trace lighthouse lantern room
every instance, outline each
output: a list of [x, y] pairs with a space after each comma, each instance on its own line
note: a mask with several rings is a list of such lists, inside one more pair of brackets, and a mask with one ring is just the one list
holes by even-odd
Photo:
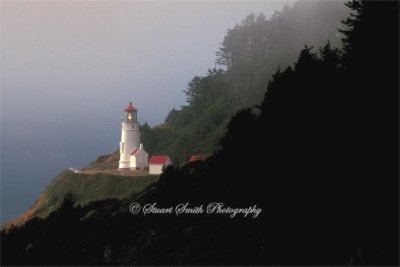
[[125, 122], [132, 123], [136, 123], [137, 121], [137, 110], [134, 106], [133, 108], [132, 102], [130, 102], [128, 107], [123, 111], [125, 111], [125, 115], [124, 118]]

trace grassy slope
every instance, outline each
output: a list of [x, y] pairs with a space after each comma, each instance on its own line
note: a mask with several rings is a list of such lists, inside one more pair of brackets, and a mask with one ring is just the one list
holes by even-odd
[[53, 179], [30, 208], [15, 219], [5, 224], [5, 228], [9, 228], [12, 224], [17, 225], [21, 225], [28, 219], [34, 217], [39, 217], [44, 218], [51, 212], [58, 208], [67, 194], [73, 194], [76, 205], [81, 205], [86, 204], [92, 201], [108, 199], [122, 199], [139, 193], [157, 180], [159, 176], [155, 175], [135, 176], [122, 176], [103, 174], [95, 174], [91, 175], [85, 174], [76, 174], [66, 169]]

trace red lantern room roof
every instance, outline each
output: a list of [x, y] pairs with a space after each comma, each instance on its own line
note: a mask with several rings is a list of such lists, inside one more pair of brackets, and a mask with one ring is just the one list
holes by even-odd
[[138, 111], [137, 110], [132, 104], [132, 102], [129, 102], [128, 108], [127, 106], [124, 110], [126, 112]]

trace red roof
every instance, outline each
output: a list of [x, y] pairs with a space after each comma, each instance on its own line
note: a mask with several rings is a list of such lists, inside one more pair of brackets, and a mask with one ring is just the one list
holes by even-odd
[[135, 155], [136, 153], [139, 149], [139, 147], [136, 148], [132, 151], [130, 155]]
[[131, 103], [130, 101], [128, 107], [123, 110], [127, 112], [137, 111], [137, 109], [132, 105], [132, 101]]
[[188, 163], [195, 161], [201, 160], [201, 157], [198, 155], [194, 155], [190, 156], [190, 157], [188, 161]]
[[169, 158], [168, 156], [164, 155], [158, 155], [154, 156], [151, 156], [149, 160], [149, 164], [165, 164]]

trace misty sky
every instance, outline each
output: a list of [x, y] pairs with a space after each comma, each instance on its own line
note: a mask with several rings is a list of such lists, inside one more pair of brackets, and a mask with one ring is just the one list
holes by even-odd
[[119, 117], [130, 99], [139, 110], [139, 120], [153, 126], [162, 122], [172, 107], [178, 108], [186, 102], [182, 91], [186, 89], [187, 82], [196, 75], [202, 75], [214, 66], [215, 54], [227, 31], [251, 12], [263, 12], [268, 17], [277, 9], [281, 9], [285, 2], [279, 1], [174, 2], [58, 1], [1, 1], [1, 204], [2, 222], [15, 216], [29, 206], [52, 178], [63, 169], [73, 166], [78, 167], [86, 165], [100, 155], [109, 153], [117, 148], [120, 136]]
[[17, 119], [26, 118], [27, 113], [21, 113], [21, 106], [30, 107], [29, 117], [36, 120], [38, 116], [45, 120], [61, 115], [73, 118], [91, 115], [97, 110], [98, 118], [109, 119], [118, 118], [122, 107], [130, 98], [139, 108], [141, 121], [147, 121], [152, 125], [161, 123], [170, 109], [182, 105], [185, 99], [181, 91], [185, 89], [187, 83], [194, 75], [203, 74], [214, 65], [215, 53], [228, 28], [239, 22], [249, 13], [263, 11], [268, 17], [276, 9], [280, 9], [284, 2], [114, 2], [65, 1], [61, 2], [2, 2], [1, 25], [2, 111], [6, 120], [11, 117]]

